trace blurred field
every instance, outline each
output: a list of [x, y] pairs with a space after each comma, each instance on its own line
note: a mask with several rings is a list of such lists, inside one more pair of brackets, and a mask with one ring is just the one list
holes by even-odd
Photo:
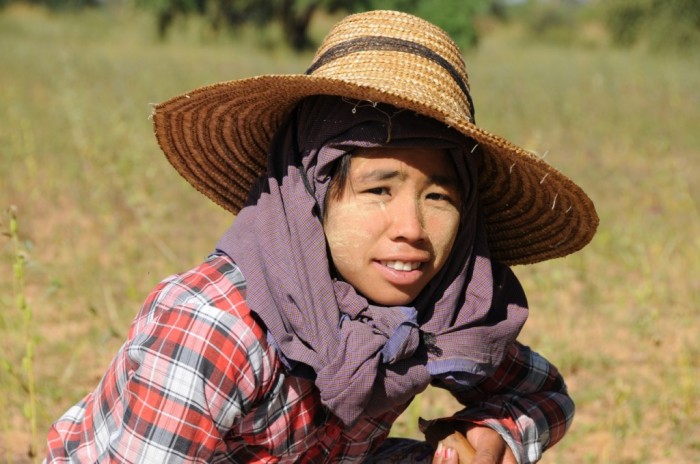
[[[31, 439], [26, 374], [21, 362], [28, 337], [21, 331], [24, 316], [16, 308], [17, 293], [25, 294], [31, 311], [36, 365], [38, 441], [42, 444], [47, 426], [98, 382], [146, 294], [161, 278], [199, 263], [232, 219], [185, 184], [163, 158], [152, 135], [149, 104], [207, 83], [263, 73], [303, 72], [310, 56], [294, 56], [279, 48], [267, 48], [245, 36], [238, 41], [212, 36], [194, 23], [181, 27], [179, 37], [164, 44], [155, 43], [149, 18], [128, 11], [94, 12], [56, 17], [36, 9], [14, 8], [0, 13], [0, 209], [16, 205], [21, 242], [28, 257], [24, 291], [13, 286], [14, 255], [9, 239], [0, 238], [0, 462], [26, 462]], [[594, 198], [601, 217], [600, 231], [590, 246], [574, 256], [516, 270], [529, 294], [532, 314], [521, 338], [561, 368], [577, 403], [577, 418], [567, 438], [545, 455], [545, 463], [700, 463], [700, 56], [654, 56], [599, 47], [565, 48], [529, 43], [506, 31], [487, 36], [479, 49], [466, 55], [480, 124], [538, 153], [573, 178]], [[449, 412], [454, 405], [443, 393], [430, 390], [421, 396], [396, 426], [393, 434], [417, 436], [415, 417], [435, 417]], [[9, 216], [3, 214], [0, 230], [9, 230]]]

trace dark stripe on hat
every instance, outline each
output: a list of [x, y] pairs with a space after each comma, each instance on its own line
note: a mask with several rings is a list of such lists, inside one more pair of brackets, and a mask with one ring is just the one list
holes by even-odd
[[336, 59], [355, 52], [373, 50], [396, 51], [411, 53], [423, 57], [432, 61], [440, 66], [448, 72], [466, 96], [469, 104], [472, 122], [475, 122], [474, 116], [475, 112], [473, 102], [468, 87], [452, 64], [444, 58], [427, 47], [417, 43], [402, 39], [380, 36], [366, 36], [342, 42], [330, 48], [319, 57], [307, 70], [305, 74], [309, 75], [322, 66]]

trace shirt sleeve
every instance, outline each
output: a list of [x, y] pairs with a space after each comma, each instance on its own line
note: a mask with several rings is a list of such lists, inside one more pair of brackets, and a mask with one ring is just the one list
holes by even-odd
[[263, 350], [250, 335], [250, 327], [217, 308], [205, 306], [197, 308], [177, 308], [162, 316], [150, 333], [139, 336], [127, 350], [129, 359], [135, 366], [122, 392], [121, 427], [112, 440], [111, 447], [121, 462], [194, 462], [207, 462], [223, 441], [223, 437], [240, 417], [248, 412], [261, 396], [261, 376], [263, 369]]
[[[117, 355], [97, 388], [80, 403], [69, 410], [52, 428], [49, 434], [47, 462], [187, 463], [208, 462], [224, 443], [223, 436], [265, 395], [271, 384], [272, 360], [259, 325], [255, 324], [246, 311], [235, 311], [236, 305], [246, 305], [242, 298], [238, 301], [226, 300], [231, 307], [222, 309], [222, 305], [202, 297], [204, 290], [183, 302], [178, 300], [184, 293], [166, 288], [185, 284], [181, 281], [165, 285], [166, 289], [157, 293], [148, 310], [134, 324], [128, 340]], [[210, 285], [210, 294], [217, 294]]]
[[537, 462], [542, 456], [543, 451], [557, 443], [564, 435], [572, 423], [575, 408], [562, 377], [556, 368], [543, 357], [517, 341], [510, 349], [505, 359], [493, 375], [471, 388], [459, 389], [449, 385], [442, 385], [448, 388], [458, 401], [468, 407], [456, 414], [453, 418], [493, 428], [504, 438], [520, 463]]

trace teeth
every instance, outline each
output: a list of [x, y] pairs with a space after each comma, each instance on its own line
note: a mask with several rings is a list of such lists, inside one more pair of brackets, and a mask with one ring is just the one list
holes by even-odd
[[382, 264], [390, 268], [401, 271], [411, 271], [416, 269], [420, 266], [420, 262], [414, 262], [392, 261], [382, 261]]

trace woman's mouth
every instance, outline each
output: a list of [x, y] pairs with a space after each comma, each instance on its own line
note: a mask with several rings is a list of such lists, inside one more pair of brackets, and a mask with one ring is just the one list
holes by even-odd
[[417, 269], [421, 266], [421, 262], [417, 261], [402, 261], [396, 260], [394, 261], [380, 261], [381, 264], [386, 267], [399, 271], [412, 271]]

